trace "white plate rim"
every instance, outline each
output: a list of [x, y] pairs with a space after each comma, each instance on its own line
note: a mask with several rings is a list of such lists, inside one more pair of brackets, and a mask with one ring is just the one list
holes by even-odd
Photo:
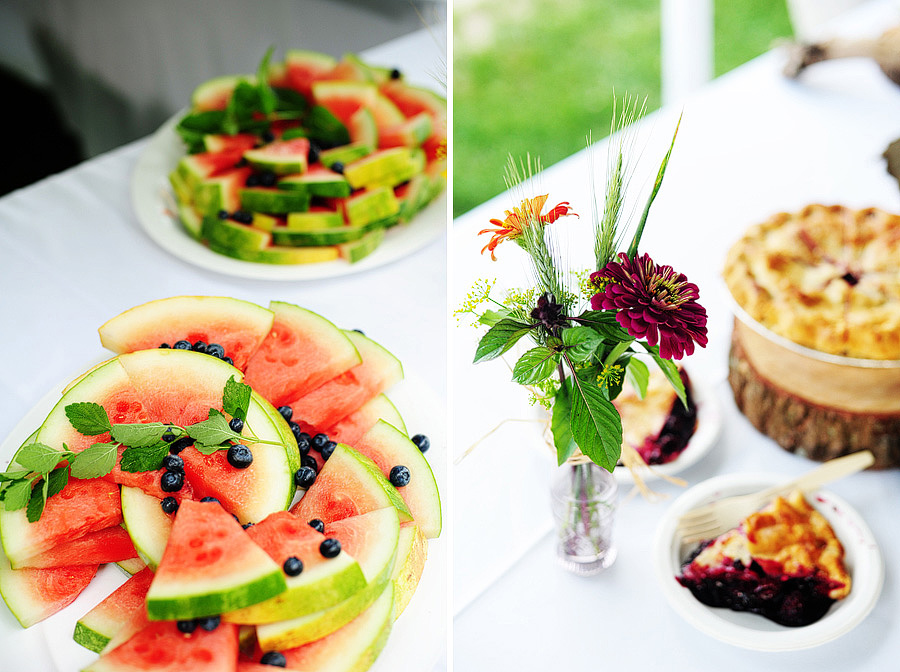
[[[678, 614], [700, 631], [718, 640], [741, 648], [770, 652], [791, 651], [812, 648], [829, 642], [849, 632], [865, 619], [878, 601], [884, 580], [884, 563], [878, 544], [868, 525], [851, 505], [835, 494], [822, 490], [807, 495], [807, 499], [830, 523], [845, 549], [845, 560], [853, 582], [850, 596], [834, 605], [822, 619], [808, 626], [793, 628], [779, 625], [761, 616], [708, 607], [695, 599], [688, 589], [682, 587], [674, 578], [680, 569], [680, 540], [676, 539], [677, 522], [682, 514], [699, 505], [724, 496], [752, 491], [784, 480], [784, 476], [770, 473], [737, 473], [717, 476], [702, 482], [681, 495], [668, 509], [659, 523], [654, 542], [654, 566], [659, 583], [668, 601]], [[754, 627], [748, 626], [740, 621], [750, 622]]]
[[153, 134], [137, 160], [131, 179], [131, 195], [134, 210], [142, 229], [158, 245], [177, 258], [204, 269], [236, 277], [279, 281], [315, 280], [348, 275], [372, 269], [395, 261], [415, 252], [447, 232], [448, 212], [447, 188], [408, 223], [398, 225], [386, 231], [384, 240], [375, 251], [357, 263], [351, 264], [341, 259], [313, 264], [277, 265], [244, 261], [216, 253], [186, 234], [175, 213], [175, 200], [167, 177], [185, 152], [174, 127], [186, 111], [182, 110], [170, 118]]
[[[682, 453], [674, 460], [668, 463], [641, 468], [637, 474], [643, 481], [648, 482], [675, 475], [693, 466], [707, 455], [720, 438], [723, 425], [723, 415], [720, 397], [714, 394], [706, 378], [691, 372], [686, 366], [694, 400], [697, 407], [697, 422], [696, 429]], [[634, 476], [628, 467], [617, 466], [614, 471], [614, 475], [620, 485], [634, 484]]]
[[[429, 657], [434, 658], [430, 666], [437, 664], [446, 644], [446, 579], [448, 572], [447, 530], [437, 539], [429, 540], [425, 569], [415, 592], [405, 611], [394, 624], [386, 646], [371, 668], [371, 672], [419, 669], [409, 665], [411, 646], [416, 645], [418, 664]], [[97, 659], [97, 655], [76, 643], [72, 637], [76, 621], [128, 578], [119, 568], [110, 565], [102, 567], [87, 589], [69, 606], [47, 619], [31, 627], [38, 640], [47, 644], [49, 656], [55, 666], [53, 672], [76, 672]], [[400, 411], [409, 432], [429, 433], [432, 455], [446, 455], [447, 444], [445, 419], [438, 397], [421, 377], [409, 374], [386, 394]], [[0, 467], [4, 468], [18, 448], [37, 429], [60, 398], [63, 390], [79, 374], [73, 374], [51, 388], [22, 418], [0, 444]], [[447, 521], [447, 477], [445, 460], [428, 456], [442, 495], [441, 507], [444, 521]], [[0, 608], [5, 613], [0, 621], [0, 646], [7, 635], [14, 635], [23, 630], [4, 604]], [[98, 358], [82, 367], [81, 371], [85, 371], [108, 358]]]

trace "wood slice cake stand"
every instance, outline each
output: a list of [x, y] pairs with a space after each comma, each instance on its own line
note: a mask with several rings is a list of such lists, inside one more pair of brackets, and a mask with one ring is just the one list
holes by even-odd
[[874, 469], [900, 468], [900, 363], [888, 362], [881, 366], [852, 365], [855, 360], [840, 363], [841, 358], [808, 356], [799, 348], [787, 347], [735, 318], [729, 357], [729, 380], [737, 406], [756, 428], [788, 451], [821, 461], [866, 449], [871, 450], [875, 457]]

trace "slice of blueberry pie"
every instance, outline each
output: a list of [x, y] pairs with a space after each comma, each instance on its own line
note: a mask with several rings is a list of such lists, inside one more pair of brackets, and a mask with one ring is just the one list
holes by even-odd
[[844, 550], [827, 520], [807, 502], [799, 491], [785, 498], [778, 498], [766, 508], [745, 518], [740, 525], [716, 538], [701, 544], [685, 563], [677, 580], [699, 600], [709, 606], [756, 613], [785, 626], [805, 626], [822, 618], [834, 602], [848, 596], [851, 586], [851, 579], [844, 565]]

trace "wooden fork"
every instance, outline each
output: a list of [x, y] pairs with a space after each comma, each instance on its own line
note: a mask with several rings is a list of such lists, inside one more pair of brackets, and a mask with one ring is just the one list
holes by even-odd
[[777, 497], [787, 494], [794, 490], [805, 492], [816, 490], [825, 484], [869, 467], [874, 461], [874, 455], [869, 451], [862, 451], [833, 459], [802, 476], [758, 492], [724, 498], [688, 511], [679, 520], [677, 532], [684, 544], [711, 539], [734, 527], [744, 518]]

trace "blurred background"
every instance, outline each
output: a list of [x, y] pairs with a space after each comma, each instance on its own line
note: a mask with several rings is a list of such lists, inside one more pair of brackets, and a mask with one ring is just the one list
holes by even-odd
[[813, 39], [819, 26], [861, 0], [577, 0], [453, 0], [453, 213], [455, 218], [506, 189], [503, 177], [508, 154], [518, 158], [529, 152], [546, 167], [585, 147], [588, 132], [595, 141], [607, 136], [610, 126], [613, 92], [647, 98], [647, 113], [666, 103], [676, 103], [705, 82], [769, 50], [778, 39]]
[[0, 195], [155, 131], [164, 121], [187, 105], [194, 86], [217, 75], [253, 73], [269, 46], [276, 45], [276, 58], [290, 48], [320, 51], [339, 57], [346, 52], [355, 53], [428, 26], [440, 26], [436, 39], [444, 46], [447, 0], [151, 0], [1, 0], [0, 5], [0, 81], [5, 101], [0, 116], [8, 133], [3, 145], [17, 160], [0, 172]]

